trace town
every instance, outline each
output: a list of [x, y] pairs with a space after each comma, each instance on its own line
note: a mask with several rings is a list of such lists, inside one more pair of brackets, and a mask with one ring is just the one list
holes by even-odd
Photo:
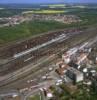
[[51, 15], [41, 14], [43, 15], [39, 14], [31, 14], [27, 13], [29, 14], [17, 15], [10, 17], [0, 18], [0, 24], [1, 22], [0, 27], [11, 26], [12, 26], [23, 23], [24, 22], [35, 20], [45, 20], [50, 21], [48, 20], [53, 20], [64, 23], [69, 24], [79, 22], [81, 21], [80, 18], [75, 15], [63, 15], [59, 14]]

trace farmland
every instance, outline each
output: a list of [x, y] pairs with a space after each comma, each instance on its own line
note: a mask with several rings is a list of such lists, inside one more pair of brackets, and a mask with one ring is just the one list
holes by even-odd
[[39, 14], [53, 14], [64, 13], [66, 11], [62, 10], [35, 10], [37, 11], [34, 10], [30, 11], [23, 12], [23, 14], [27, 13], [25, 14], [29, 13], [36, 14], [34, 13]]

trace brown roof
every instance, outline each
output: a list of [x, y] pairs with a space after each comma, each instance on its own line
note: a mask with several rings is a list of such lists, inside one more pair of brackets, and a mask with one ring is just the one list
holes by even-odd
[[64, 65], [63, 63], [64, 67], [60, 67], [57, 69], [56, 70], [57, 73], [61, 75], [64, 75], [64, 72], [69, 66], [65, 64]]

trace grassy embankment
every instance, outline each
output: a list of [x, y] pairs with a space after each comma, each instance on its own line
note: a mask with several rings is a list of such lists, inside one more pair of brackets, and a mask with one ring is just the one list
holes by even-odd
[[62, 23], [61, 23], [53, 21], [33, 21], [29, 22], [25, 22], [19, 25], [7, 27], [0, 28], [0, 44], [6, 43], [9, 42], [16, 40], [23, 39], [27, 37], [28, 37], [39, 34], [45, 32], [58, 29], [62, 29], [66, 26]]

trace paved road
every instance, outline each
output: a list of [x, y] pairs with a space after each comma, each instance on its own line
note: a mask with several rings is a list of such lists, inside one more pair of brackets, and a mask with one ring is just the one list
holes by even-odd
[[38, 92], [39, 92], [40, 87], [41, 88], [46, 88], [44, 87], [48, 88], [50, 86], [55, 84], [55, 81], [48, 81], [50, 82], [47, 81], [42, 83], [41, 83], [38, 85], [36, 85], [36, 89], [33, 89], [34, 87], [32, 89], [32, 91], [30, 91], [27, 93], [26, 94], [24, 97], [24, 100], [28, 100], [26, 99], [31, 96], [32, 95], [33, 95]]

